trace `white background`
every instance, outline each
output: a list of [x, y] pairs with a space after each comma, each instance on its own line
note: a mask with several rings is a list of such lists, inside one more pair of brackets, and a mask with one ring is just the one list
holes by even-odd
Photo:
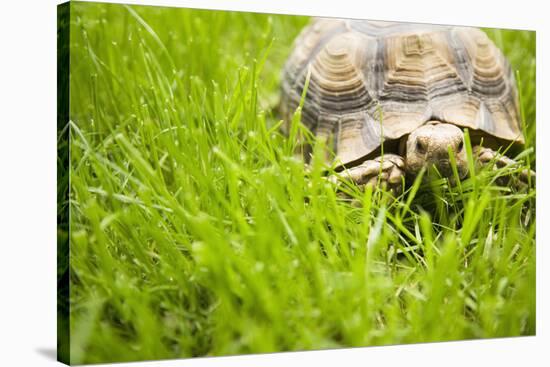
[[[56, 4], [56, 0], [13, 0], [2, 4], [0, 12], [0, 304], [0, 366], [47, 366], [55, 364], [56, 329], [56, 178]], [[125, 1], [135, 3], [285, 13], [486, 26], [508, 28], [533, 29], [537, 31], [537, 186], [538, 190], [537, 277], [537, 337], [492, 340], [311, 352], [290, 353], [127, 364], [133, 366], [267, 366], [381, 365], [434, 366], [496, 365], [501, 366], [542, 365], [550, 363], [548, 312], [548, 271], [544, 268], [550, 266], [549, 252], [545, 247], [548, 243], [548, 189], [548, 158], [550, 141], [547, 101], [550, 70], [542, 65], [549, 60], [550, 11], [544, 8], [545, 1], [474, 1], [466, 0], [444, 1], [393, 0], [387, 1], [347, 0], [267, 0], [254, 2], [241, 0], [171, 0], [158, 1]]]

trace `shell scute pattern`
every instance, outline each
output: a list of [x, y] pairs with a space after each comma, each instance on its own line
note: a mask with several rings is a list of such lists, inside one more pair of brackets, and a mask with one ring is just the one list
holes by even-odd
[[474, 28], [351, 20], [317, 19], [298, 36], [294, 50], [285, 67], [282, 86], [282, 106], [286, 122], [299, 104], [308, 72], [310, 79], [301, 119], [314, 133], [331, 139], [337, 160], [345, 164], [362, 158], [375, 151], [384, 141], [398, 139], [433, 119], [480, 131], [503, 140], [523, 142], [519, 121], [517, 93], [511, 68], [503, 55], [482, 31]]

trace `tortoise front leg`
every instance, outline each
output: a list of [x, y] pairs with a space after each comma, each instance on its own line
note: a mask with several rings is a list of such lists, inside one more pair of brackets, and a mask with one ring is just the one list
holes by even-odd
[[362, 187], [368, 186], [377, 187], [384, 187], [390, 191], [394, 195], [399, 194], [402, 190], [402, 185], [404, 174], [405, 163], [403, 158], [394, 154], [385, 154], [372, 160], [365, 161], [359, 165], [345, 170], [340, 173], [340, 177], [347, 179]]
[[[519, 163], [512, 159], [489, 148], [478, 146], [473, 147], [474, 156], [476, 157], [478, 164], [484, 166], [494, 162], [493, 170], [497, 170], [507, 166], [517, 165]], [[518, 189], [523, 188], [529, 183], [529, 178], [534, 184], [536, 175], [534, 170], [523, 169], [519, 174], [518, 179], [513, 179], [509, 176], [502, 176], [497, 181], [498, 185], [506, 186], [511, 185]]]

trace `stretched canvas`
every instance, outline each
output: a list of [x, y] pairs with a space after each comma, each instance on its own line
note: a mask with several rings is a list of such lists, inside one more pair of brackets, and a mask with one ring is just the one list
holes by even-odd
[[536, 320], [535, 296], [536, 178], [535, 31], [326, 18], [72, 1], [58, 6], [58, 360], [68, 364], [81, 364], [327, 349], [534, 335]]

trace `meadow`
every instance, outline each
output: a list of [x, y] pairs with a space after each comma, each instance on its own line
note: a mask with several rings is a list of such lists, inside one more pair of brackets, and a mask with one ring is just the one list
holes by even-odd
[[509, 58], [518, 79], [526, 146], [517, 158], [522, 164], [500, 170], [474, 168], [470, 177], [454, 187], [444, 179], [415, 183], [396, 199], [385, 192], [345, 187], [352, 201], [342, 199], [333, 185], [323, 178], [328, 169], [321, 158], [319, 144], [309, 169], [294, 155], [301, 111], [295, 113], [296, 130], [288, 136], [282, 134], [276, 109], [282, 67], [298, 32], [309, 22], [307, 17], [72, 2], [70, 29], [70, 166], [68, 170], [70, 221], [70, 359], [72, 363], [94, 363], [397, 344], [515, 336], [535, 334], [536, 193], [534, 182], [520, 191], [494, 184], [499, 176], [535, 166], [535, 32], [490, 29], [486, 31]]

